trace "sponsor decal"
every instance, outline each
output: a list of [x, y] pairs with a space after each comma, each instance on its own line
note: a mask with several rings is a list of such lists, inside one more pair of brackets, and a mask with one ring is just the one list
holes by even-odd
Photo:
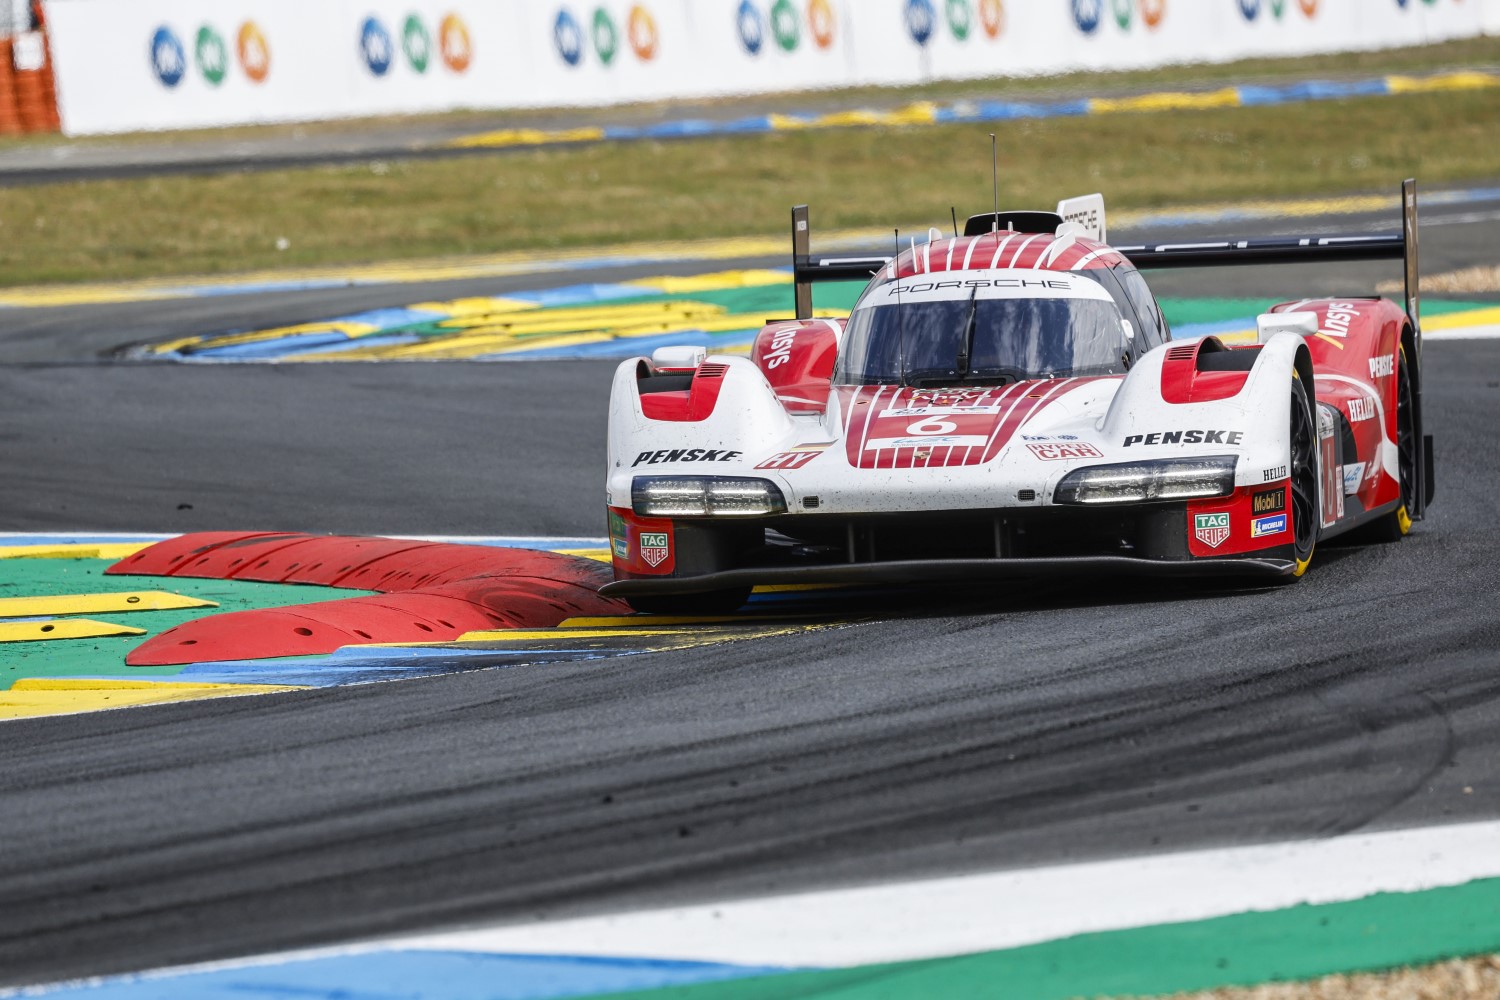
[[909, 35], [918, 46], [926, 46], [932, 37], [936, 22], [936, 14], [931, 0], [907, 0], [904, 9], [904, 20]]
[[632, 50], [640, 61], [649, 62], [654, 58], [657, 52], [659, 37], [656, 22], [650, 11], [640, 5], [634, 5], [627, 16], [627, 34]]
[[973, 15], [969, 3], [965, 0], [948, 0], [945, 4], [945, 14], [949, 28], [956, 40], [961, 42], [966, 40], [972, 28]]
[[1195, 514], [1194, 519], [1195, 537], [1210, 548], [1217, 548], [1231, 536], [1230, 517], [1228, 512], [1206, 514]]
[[393, 56], [393, 44], [389, 33], [379, 19], [374, 16], [369, 16], [362, 23], [360, 33], [360, 52], [369, 71], [376, 77], [382, 77], [390, 70]]
[[796, 328], [790, 328], [778, 334], [772, 339], [769, 350], [765, 356], [766, 363], [768, 369], [774, 369], [790, 361], [790, 350], [795, 340]]
[[270, 68], [270, 49], [266, 37], [254, 21], [246, 21], [241, 26], [237, 35], [237, 54], [239, 62], [247, 78], [254, 83], [262, 83], [267, 79]]
[[780, 470], [793, 470], [800, 469], [822, 453], [824, 449], [820, 448], [816, 450], [797, 450], [779, 453], [756, 465], [755, 469]]
[[800, 43], [800, 19], [797, 11], [791, 0], [776, 0], [770, 11], [770, 21], [773, 36], [781, 49], [789, 53], [795, 51]]
[[606, 66], [610, 65], [618, 49], [619, 35], [614, 20], [605, 8], [601, 7], [595, 10], [592, 21], [592, 30], [591, 35], [594, 48], [602, 64]]
[[1072, 11], [1075, 23], [1080, 31], [1086, 35], [1091, 35], [1096, 31], [1102, 18], [1103, 0], [1072, 0]]
[[582, 60], [584, 42], [582, 29], [577, 20], [569, 9], [565, 7], [559, 10], [554, 21], [553, 32], [555, 48], [560, 58], [569, 66], [578, 66]]
[[649, 464], [684, 462], [728, 462], [738, 460], [741, 456], [741, 451], [696, 448], [647, 451], [639, 453], [637, 459], [632, 463], [632, 467]]
[[1346, 495], [1357, 494], [1360, 483], [1365, 479], [1366, 463], [1345, 464], [1343, 468], [1344, 491]]
[[[1325, 315], [1324, 323], [1317, 336], [1325, 338], [1336, 338], [1340, 340], [1348, 337], [1350, 324], [1357, 314], [1357, 308], [1353, 303], [1331, 303]], [[1337, 339], [1329, 342], [1337, 343]]]
[[1151, 30], [1157, 29], [1164, 19], [1166, 11], [1166, 0], [1140, 0], [1139, 4], [1141, 17], [1144, 24]]
[[409, 63], [418, 74], [424, 74], [428, 67], [431, 54], [431, 39], [426, 28], [416, 14], [411, 14], [404, 21], [402, 33], [402, 47]]
[[1259, 14], [1261, 5], [1261, 0], [1238, 0], [1238, 6], [1241, 14], [1247, 22], [1252, 22], [1256, 20]]
[[608, 517], [612, 553], [614, 557], [623, 561], [629, 561], [629, 530], [623, 518], [614, 511], [610, 511]]
[[[1318, 0], [1298, 0], [1299, 6], [1303, 14], [1310, 19], [1315, 18], [1318, 10]], [[1436, 0], [1425, 0], [1430, 5]]]
[[[835, 41], [836, 21], [835, 16], [829, 0], [810, 0], [807, 13], [809, 28], [815, 44], [820, 49], [829, 49]], [[990, 0], [998, 5], [999, 0]]]
[[439, 31], [439, 41], [441, 57], [445, 65], [454, 73], [463, 74], [469, 67], [472, 60], [472, 39], [466, 23], [455, 13], [449, 13], [441, 20]]
[[945, 435], [941, 436], [874, 438], [866, 440], [864, 451], [877, 451], [895, 448], [911, 448], [937, 446], [970, 448], [987, 445], [989, 439], [987, 435]]
[[736, 15], [736, 24], [741, 44], [751, 56], [758, 55], [764, 43], [765, 27], [759, 8], [750, 0], [742, 0]]
[[663, 532], [640, 532], [639, 537], [640, 550], [642, 558], [649, 566], [656, 567], [668, 558], [670, 551], [669, 533]]
[[159, 81], [168, 89], [174, 88], [181, 82], [186, 66], [186, 57], [184, 48], [180, 40], [170, 27], [163, 25], [158, 27], [151, 39], [150, 56], [153, 71]]
[[1076, 441], [1079, 439], [1074, 435], [1061, 434], [1059, 435], [1021, 435], [1022, 440], [1030, 442], [1059, 441]]
[[1133, 9], [1133, 0], [1113, 0], [1112, 4], [1115, 20], [1121, 30], [1128, 30], [1131, 25]]
[[1268, 514], [1285, 510], [1286, 492], [1284, 488], [1254, 493], [1251, 499], [1251, 512], [1256, 515]]
[[1288, 467], [1284, 465], [1265, 469], [1262, 473], [1262, 482], [1269, 482], [1286, 479], [1288, 475]]
[[1285, 513], [1272, 516], [1256, 518], [1251, 521], [1251, 537], [1256, 538], [1285, 532], [1287, 528], [1287, 518]]
[[1048, 461], [1087, 458], [1102, 458], [1103, 454], [1090, 444], [1084, 443], [1073, 443], [1037, 444], [1033, 443], [1026, 446], [1040, 460]]
[[217, 87], [223, 82], [228, 68], [228, 54], [227, 47], [221, 35], [210, 25], [204, 24], [197, 32], [195, 44], [195, 58], [200, 71], [205, 80], [212, 86]]
[[1001, 0], [979, 0], [979, 15], [982, 28], [988, 38], [992, 40], [996, 39], [1003, 33], [1005, 24], [1005, 12]]
[[1242, 431], [1210, 430], [1197, 430], [1156, 432], [1126, 436], [1123, 446], [1128, 447], [1137, 444], [1143, 444], [1148, 446], [1178, 444], [1218, 444], [1236, 446], [1242, 443]]
[[1388, 354], [1371, 358], [1368, 363], [1371, 378], [1389, 377], [1394, 374], [1395, 358], [1394, 354]]
[[889, 288], [886, 295], [916, 295], [949, 289], [1000, 288], [1012, 288], [1021, 289], [1032, 287], [1061, 291], [1073, 290], [1073, 285], [1068, 281], [1061, 279], [1015, 279], [974, 279], [931, 282], [931, 281], [896, 285]]
[[1359, 397], [1350, 400], [1348, 410], [1350, 422], [1360, 422], [1374, 418], [1376, 414], [1373, 400], [1367, 397]]

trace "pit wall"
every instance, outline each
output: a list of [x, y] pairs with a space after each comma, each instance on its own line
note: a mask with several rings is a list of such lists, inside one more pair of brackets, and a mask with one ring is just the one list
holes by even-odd
[[198, 127], [449, 110], [581, 106], [862, 85], [900, 85], [935, 80], [1153, 67], [1176, 63], [1394, 47], [1500, 32], [1500, 0], [643, 0], [397, 0], [48, 0], [45, 4], [64, 131], [73, 134]]

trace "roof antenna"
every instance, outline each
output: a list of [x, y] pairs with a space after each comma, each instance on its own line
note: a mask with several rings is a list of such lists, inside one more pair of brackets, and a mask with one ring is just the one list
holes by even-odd
[[898, 334], [898, 372], [897, 385], [904, 385], [906, 375], [904, 342], [905, 338], [904, 321], [904, 314], [902, 310], [900, 287], [901, 281], [899, 271], [899, 258], [901, 253], [899, 241], [899, 227], [893, 231], [895, 235], [895, 255], [891, 262], [893, 277], [895, 284], [894, 291], [897, 302]]
[[956, 218], [956, 207], [950, 205], [950, 212], [952, 216], [954, 236], [956, 240], [959, 236]]
[[998, 154], [997, 137], [995, 133], [989, 133], [992, 143], [992, 180], [994, 216], [992, 232], [998, 232], [999, 228], [998, 195]]

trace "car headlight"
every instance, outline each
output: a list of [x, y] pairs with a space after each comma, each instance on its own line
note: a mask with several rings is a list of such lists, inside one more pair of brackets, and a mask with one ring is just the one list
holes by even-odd
[[787, 509], [784, 497], [778, 487], [769, 480], [749, 478], [709, 477], [638, 477], [633, 480], [632, 505], [636, 515], [649, 517], [732, 516], [751, 516], [784, 513]]
[[1236, 456], [1213, 456], [1202, 458], [1172, 459], [1086, 467], [1075, 470], [1064, 477], [1054, 493], [1054, 502], [1061, 504], [1081, 504], [1090, 505], [1163, 501], [1226, 496], [1234, 492]]

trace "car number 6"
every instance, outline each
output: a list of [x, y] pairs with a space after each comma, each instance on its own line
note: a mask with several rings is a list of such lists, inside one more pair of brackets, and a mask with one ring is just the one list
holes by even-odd
[[907, 428], [907, 435], [924, 436], [933, 436], [950, 434], [957, 429], [957, 424], [951, 421], [939, 419], [935, 417], [929, 417], [912, 424]]

